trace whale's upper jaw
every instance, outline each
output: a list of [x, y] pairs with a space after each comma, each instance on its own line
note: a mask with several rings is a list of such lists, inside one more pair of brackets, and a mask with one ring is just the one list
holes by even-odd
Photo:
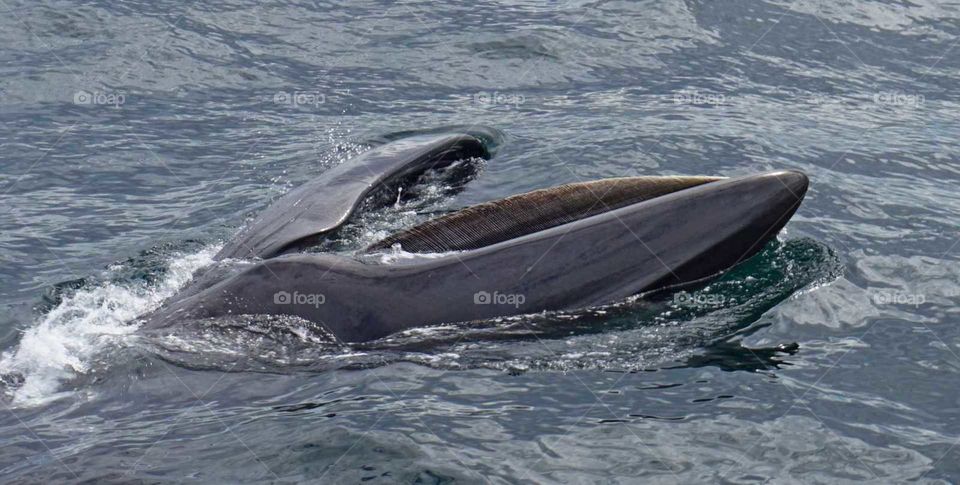
[[809, 186], [809, 178], [805, 173], [795, 170], [783, 170], [765, 173], [759, 176], [773, 179], [782, 184], [784, 188], [794, 195], [798, 202], [804, 198]]
[[[782, 170], [740, 177], [730, 178], [715, 184], [693, 189], [688, 193], [678, 193], [667, 197], [674, 199], [668, 205], [677, 207], [676, 216], [696, 220], [698, 226], [704, 228], [703, 236], [710, 244], [710, 249], [696, 254], [692, 251], [661, 280], [651, 285], [650, 289], [659, 289], [677, 285], [683, 285], [710, 277], [740, 264], [757, 253], [783, 229], [801, 205], [809, 186], [809, 179], [804, 173], [792, 170]], [[712, 192], [717, 194], [716, 203], [705, 197], [702, 203], [684, 204], [683, 198], [694, 199], [697, 191], [707, 194]], [[677, 234], [678, 241], [683, 240], [682, 235]], [[677, 242], [676, 246], [684, 246], [682, 242]]]
[[[617, 201], [600, 197], [601, 203], [589, 211], [562, 212], [575, 203], [542, 206], [535, 203], [545, 195], [534, 192], [468, 208], [399, 233], [370, 247], [377, 250], [398, 242], [407, 252], [465, 250], [451, 256], [461, 261], [501, 253], [506, 261], [509, 254], [525, 246], [533, 247], [539, 239], [574, 245], [577, 251], [600, 251], [598, 244], [612, 244], [609, 240], [596, 240], [591, 234], [601, 232], [614, 239], [616, 233], [627, 234], [638, 241], [644, 252], [653, 253], [658, 263], [645, 272], [650, 277], [665, 267], [670, 269], [635, 286], [625, 285], [609, 295], [583, 302], [584, 306], [608, 302], [640, 292], [686, 284], [713, 276], [746, 260], [761, 250], [787, 223], [799, 207], [808, 189], [809, 179], [801, 172], [787, 170], [730, 178], [700, 177], [640, 177], [597, 181], [584, 184], [603, 184], [615, 181], [631, 185], [638, 200]], [[578, 190], [587, 191], [583, 184], [572, 184], [539, 191], [557, 196]], [[636, 188], [652, 182], [667, 183], [671, 186], [659, 193]], [[591, 194], [590, 203], [598, 200]]]
[[509, 240], [620, 208], [723, 179], [718, 177], [694, 176], [639, 176], [607, 179], [562, 185], [533, 191], [469, 207], [434, 219], [394, 234], [369, 246], [366, 251], [384, 250], [398, 244], [407, 252], [426, 252], [437, 253], [476, 249]]

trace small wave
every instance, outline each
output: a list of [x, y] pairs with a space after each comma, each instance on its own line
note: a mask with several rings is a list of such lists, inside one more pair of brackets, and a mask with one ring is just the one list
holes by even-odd
[[132, 283], [128, 281], [111, 281], [110, 275], [123, 272], [126, 268], [122, 265], [109, 267], [107, 282], [88, 288], [81, 288], [71, 295], [66, 296], [35, 325], [25, 330], [18, 346], [0, 356], [0, 378], [9, 385], [6, 392], [15, 403], [28, 405], [37, 404], [62, 396], [61, 384], [78, 375], [90, 372], [97, 357], [110, 348], [124, 345], [124, 338], [136, 330], [138, 326], [131, 323], [135, 318], [154, 309], [188, 282], [195, 271], [212, 263], [218, 247], [209, 247], [195, 253], [177, 255], [169, 262], [162, 278], [154, 285]]
[[445, 257], [457, 252], [435, 253], [413, 253], [403, 250], [400, 244], [394, 244], [389, 250], [373, 253], [372, 258], [382, 264], [392, 264], [404, 261], [416, 261], [424, 259], [435, 259]]

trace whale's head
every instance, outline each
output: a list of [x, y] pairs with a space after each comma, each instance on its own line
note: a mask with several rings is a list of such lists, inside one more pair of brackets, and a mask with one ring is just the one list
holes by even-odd
[[[314, 322], [345, 342], [370, 341], [414, 326], [476, 320], [521, 313], [580, 308], [611, 303], [631, 295], [699, 281], [734, 266], [761, 250], [790, 219], [807, 191], [808, 178], [800, 172], [781, 171], [743, 177], [632, 177], [574, 184], [523, 194], [450, 214], [387, 239], [409, 250], [417, 248], [450, 253], [439, 257], [417, 258], [403, 264], [369, 264], [358, 258], [332, 254], [293, 254], [267, 259], [190, 295], [183, 295], [150, 317], [150, 328], [162, 328], [182, 321], [240, 315], [291, 315]], [[498, 288], [502, 293], [525, 295], [523, 308], [474, 304], [473, 295]]]

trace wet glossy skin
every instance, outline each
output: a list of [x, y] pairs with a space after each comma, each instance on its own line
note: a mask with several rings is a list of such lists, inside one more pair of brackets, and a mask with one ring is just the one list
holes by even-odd
[[[369, 341], [412, 327], [543, 311], [580, 308], [616, 302], [630, 295], [702, 279], [735, 265], [759, 251], [788, 221], [801, 202], [808, 185], [807, 177], [800, 172], [782, 171], [713, 182], [475, 250], [393, 264], [372, 264], [334, 255], [303, 254], [284, 256], [263, 261], [202, 291], [168, 305], [148, 319], [147, 328], [164, 327], [185, 319], [216, 317], [231, 314], [293, 314], [323, 325], [343, 341]], [[499, 295], [499, 302], [477, 303], [479, 292]], [[277, 294], [301, 295], [299, 302], [277, 302]]]
[[268, 258], [295, 249], [342, 225], [367, 195], [377, 189], [388, 189], [398, 180], [430, 169], [443, 167], [456, 160], [475, 157], [487, 158], [489, 154], [482, 140], [470, 135], [445, 133], [432, 135], [418, 135], [390, 142], [367, 151], [348, 161], [330, 169], [317, 178], [290, 191], [274, 203], [224, 246], [214, 259], [261, 257]]

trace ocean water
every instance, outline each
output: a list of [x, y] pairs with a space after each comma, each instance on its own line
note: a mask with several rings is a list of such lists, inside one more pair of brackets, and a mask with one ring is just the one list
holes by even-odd
[[[30, 2], [3, 0], [0, 9], [0, 346], [0, 479], [4, 483], [89, 482], [312, 483], [737, 483], [960, 482], [960, 268], [958, 264], [960, 109], [960, 3], [922, 0], [903, 1], [407, 2]], [[780, 237], [759, 255], [703, 287], [581, 312], [508, 318], [480, 327], [451, 325], [409, 332], [369, 345], [338, 346], [303, 331], [295, 322], [240, 319], [234, 326], [190, 328], [148, 338], [135, 320], [178, 291], [246, 221], [283, 193], [365, 148], [364, 141], [398, 132], [471, 124], [493, 125], [506, 135], [498, 154], [458, 193], [436, 180], [419, 188], [422, 197], [356, 218], [341, 239], [317, 250], [347, 252], [437, 213], [537, 188], [604, 177], [671, 174], [740, 175], [775, 169], [802, 169], [812, 180], [806, 200]]]

